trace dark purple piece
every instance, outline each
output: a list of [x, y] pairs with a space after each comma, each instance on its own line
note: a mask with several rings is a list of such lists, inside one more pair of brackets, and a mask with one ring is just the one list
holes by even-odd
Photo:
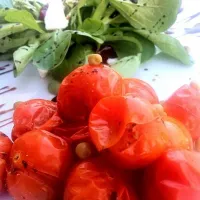
[[49, 6], [47, 3], [46, 5], [45, 5], [41, 8], [40, 13], [39, 19], [41, 20], [45, 20], [44, 19], [46, 15], [47, 10]]

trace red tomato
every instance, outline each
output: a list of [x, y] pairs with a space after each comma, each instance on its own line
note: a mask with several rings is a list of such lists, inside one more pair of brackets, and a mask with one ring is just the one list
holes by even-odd
[[114, 146], [110, 148], [110, 158], [114, 164], [121, 168], [130, 169], [138, 168], [146, 166], [156, 160], [166, 150], [169, 143], [169, 139], [167, 130], [164, 124], [161, 120], [155, 120], [145, 124], [133, 125], [126, 129], [126, 131], [120, 141]]
[[98, 150], [102, 150], [110, 147], [116, 144], [124, 134], [127, 124], [131, 123], [138, 124], [144, 124], [154, 120], [155, 119], [160, 116], [160, 111], [157, 107], [142, 99], [136, 97], [128, 96], [113, 96], [111, 97], [107, 97], [99, 101], [92, 111], [90, 115], [89, 122], [89, 130], [91, 138]]
[[124, 80], [123, 78], [124, 88], [124, 93], [126, 94], [130, 94], [136, 97], [139, 97], [147, 100], [151, 103], [154, 104], [158, 104], [159, 102], [158, 97], [155, 92], [153, 88], [147, 83], [141, 80], [134, 78], [125, 78]]
[[118, 173], [116, 173], [113, 169], [109, 167], [101, 160], [96, 159], [94, 160], [86, 161], [81, 163], [74, 168], [71, 173], [69, 177], [67, 182], [65, 191], [64, 200], [107, 200], [117, 199], [118, 200], [137, 200], [135, 193], [128, 188], [121, 178]]
[[200, 88], [198, 87], [193, 83], [189, 84], [191, 85], [185, 85], [178, 89], [163, 105], [165, 110], [168, 115], [177, 119], [183, 123], [189, 131], [191, 134], [193, 139], [197, 140], [200, 136], [200, 122], [199, 124], [200, 118]]
[[0, 132], [0, 160], [1, 158], [5, 159], [7, 158], [10, 152], [12, 146], [12, 142], [11, 141], [4, 133]]
[[6, 173], [6, 161], [5, 160], [0, 158], [0, 195], [5, 189], [5, 187], [6, 183], [5, 185]]
[[51, 101], [39, 99], [34, 99], [22, 103], [18, 105], [14, 112], [13, 116], [14, 126], [12, 132], [12, 139], [14, 140], [18, 138], [20, 136], [25, 133], [41, 126], [42, 125], [53, 116], [57, 109], [56, 103], [55, 103]]
[[59, 114], [66, 120], [77, 121], [75, 120], [82, 121], [86, 121], [91, 111], [96, 104], [101, 98], [114, 95], [114, 96], [122, 94], [122, 79], [119, 74], [114, 71], [109, 67], [101, 64], [96, 66], [92, 65], [85, 65], [76, 69], [65, 78], [62, 83], [57, 97], [58, 107]]
[[29, 172], [16, 171], [12, 172], [9, 172], [7, 177], [7, 181], [8, 191], [13, 198], [13, 199], [20, 200], [54, 200], [59, 198], [56, 198], [56, 194], [57, 190], [56, 189], [51, 183], [52, 182], [47, 179], [41, 178], [41, 177], [32, 172]]
[[11, 152], [11, 159], [13, 167], [19, 169], [23, 170], [27, 169], [33, 169], [45, 174], [50, 175], [54, 177], [61, 178], [65, 178], [66, 170], [71, 163], [71, 151], [69, 146], [65, 140], [46, 131], [34, 130], [23, 135], [14, 142]]
[[181, 151], [177, 150], [175, 151], [170, 151], [165, 153], [151, 166], [147, 170], [144, 177], [145, 187], [145, 199], [152, 200], [190, 200], [200, 200], [200, 154], [196, 152], [192, 152], [184, 150]]
[[193, 143], [192, 138], [190, 134], [183, 124], [177, 120], [173, 118], [169, 117], [165, 117], [163, 120], [166, 128], [167, 128], [168, 133], [170, 141], [170, 143], [169, 148], [182, 149], [192, 150], [193, 148]]

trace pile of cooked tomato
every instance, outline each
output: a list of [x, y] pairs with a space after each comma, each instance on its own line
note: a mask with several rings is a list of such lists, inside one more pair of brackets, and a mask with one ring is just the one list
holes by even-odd
[[4, 134], [0, 133], [0, 193], [7, 191], [16, 200], [138, 200], [200, 200], [200, 87], [194, 83], [183, 86], [176, 91], [164, 102], [160, 102], [153, 88], [144, 81], [133, 78], [123, 78], [111, 68], [101, 63], [102, 59], [99, 55], [90, 55], [87, 64], [76, 69], [64, 79], [59, 89], [56, 102], [40, 99], [34, 99], [16, 104], [13, 117], [14, 125], [12, 132], [12, 141]]

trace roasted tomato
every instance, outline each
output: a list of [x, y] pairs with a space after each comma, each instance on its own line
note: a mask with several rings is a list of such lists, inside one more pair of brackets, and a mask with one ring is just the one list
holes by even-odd
[[169, 144], [169, 139], [167, 130], [164, 124], [161, 120], [155, 120], [148, 123], [135, 125], [136, 124], [129, 124], [123, 136], [117, 144], [109, 149], [110, 152], [108, 154], [111, 160], [114, 164], [120, 168], [130, 169], [139, 168], [146, 166], [156, 160], [167, 148]]
[[180, 88], [176, 91], [172, 95], [167, 101], [165, 101], [163, 105], [165, 110], [168, 115], [177, 119], [183, 123], [184, 124], [191, 134], [193, 139], [195, 140], [199, 138], [200, 136], [200, 125], [199, 120], [200, 122], [200, 87], [195, 84], [196, 83], [192, 83], [189, 85], [185, 85]]
[[181, 149], [192, 150], [193, 148], [193, 143], [192, 138], [190, 134], [183, 124], [177, 120], [173, 118], [169, 117], [164, 117], [163, 122], [164, 120], [164, 124], [167, 129], [170, 141], [169, 146], [170, 149]]
[[115, 199], [124, 200], [137, 200], [135, 193], [127, 187], [120, 175], [112, 168], [108, 166], [102, 160], [96, 159], [95, 160], [91, 160], [83, 162], [77, 165], [72, 171], [67, 181], [64, 198], [64, 200], [107, 200]]
[[5, 159], [7, 159], [9, 155], [12, 145], [12, 142], [11, 141], [4, 133], [0, 132], [0, 158]]
[[13, 171], [8, 173], [7, 178], [7, 183], [8, 191], [13, 198], [13, 199], [20, 200], [53, 200], [58, 199], [57, 188], [56, 190], [55, 184], [52, 184], [51, 179], [45, 178], [40, 176], [33, 172], [29, 171], [30, 172], [24, 171]]
[[11, 159], [12, 167], [16, 169], [26, 170], [27, 169], [37, 170], [38, 172], [53, 176], [54, 177], [62, 179], [65, 178], [66, 171], [71, 163], [71, 151], [69, 146], [67, 142], [61, 138], [50, 133], [46, 131], [34, 130], [35, 131], [28, 132], [23, 135], [15, 141], [12, 147], [11, 152]]
[[3, 191], [4, 193], [6, 182], [5, 183], [6, 179], [5, 181], [6, 177], [6, 161], [5, 160], [0, 158], [0, 195]]
[[158, 97], [155, 92], [153, 88], [147, 83], [141, 80], [134, 78], [125, 78], [127, 79], [123, 79], [124, 90], [124, 94], [132, 94], [133, 96], [142, 98], [147, 100], [151, 103], [154, 104], [158, 104], [159, 102]]
[[13, 118], [14, 124], [14, 126], [12, 132], [12, 139], [14, 140], [18, 138], [20, 136], [25, 133], [41, 126], [42, 125], [53, 116], [57, 109], [56, 103], [55, 103], [51, 101], [39, 99], [34, 99], [22, 103], [17, 106], [14, 112]]
[[162, 115], [162, 111], [157, 105], [153, 105], [149, 103], [149, 102], [139, 98], [130, 96], [114, 96], [110, 97], [107, 97], [99, 101], [92, 111], [90, 115], [89, 122], [89, 130], [91, 138], [98, 150], [102, 150], [110, 147], [116, 144], [124, 134], [127, 124], [131, 123], [136, 124], [144, 124], [152, 121]]
[[145, 187], [145, 192], [143, 193], [145, 196], [145, 200], [175, 200], [200, 200], [200, 154], [197, 152], [192, 152], [185, 150], [181, 151], [177, 150], [175, 151], [170, 151], [163, 154], [153, 165], [148, 167], [145, 173], [144, 179]]
[[76, 69], [65, 78], [61, 84], [57, 98], [59, 115], [64, 119], [68, 121], [87, 121], [88, 118], [91, 111], [98, 101], [104, 97], [111, 96], [122, 95], [122, 79], [120, 75], [109, 67], [104, 65], [100, 63], [93, 65], [89, 62], [89, 64], [83, 66]]

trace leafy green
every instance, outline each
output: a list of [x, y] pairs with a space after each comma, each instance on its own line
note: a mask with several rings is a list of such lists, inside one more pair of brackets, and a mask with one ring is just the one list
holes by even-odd
[[101, 0], [96, 9], [92, 17], [92, 18], [97, 20], [101, 20], [104, 14], [109, 3], [109, 1], [107, 0]]
[[45, 33], [44, 32], [40, 27], [36, 21], [31, 13], [25, 10], [10, 10], [6, 13], [5, 20], [8, 22], [22, 23], [23, 24], [30, 29], [36, 30], [37, 31], [41, 33]]
[[28, 46], [23, 46], [19, 48], [19, 49], [15, 51], [13, 55], [14, 61], [15, 70], [14, 72], [15, 76], [17, 76], [24, 70], [27, 65], [32, 60], [34, 52], [35, 52], [38, 47], [40, 43], [39, 40], [36, 39], [31, 42], [30, 42]]
[[13, 7], [13, 3], [12, 0], [0, 0], [0, 8], [12, 8]]
[[37, 68], [45, 70], [49, 70], [54, 68], [61, 64], [64, 59], [70, 45], [71, 41], [71, 33], [68, 31], [56, 30], [58, 31], [53, 32], [51, 37], [42, 44], [36, 51], [33, 56], [33, 63]]
[[87, 54], [88, 55], [94, 53], [92, 49], [92, 46], [88, 45], [84, 45], [76, 44], [71, 47], [70, 48], [67, 55], [66, 59], [62, 62], [62, 64], [52, 71], [52, 74], [55, 79], [61, 81], [65, 76], [71, 72], [77, 67], [82, 65], [86, 63]]
[[114, 64], [110, 67], [112, 68], [119, 73], [122, 77], [129, 78], [133, 77], [134, 73], [136, 72], [139, 67], [141, 63], [141, 54], [139, 54], [135, 56], [131, 56], [125, 57], [119, 60]]
[[163, 52], [175, 58], [183, 63], [187, 65], [191, 65], [192, 63], [191, 59], [184, 47], [181, 44], [178, 40], [168, 35], [162, 33], [158, 34], [154, 33], [149, 34], [149, 32], [145, 31], [138, 31], [136, 32], [147, 38], [151, 41]]
[[178, 12], [180, 5], [180, 0], [138, 0], [138, 4], [134, 4], [130, 1], [116, 0], [110, 0], [111, 5], [119, 11], [119, 12], [134, 28], [139, 29], [143, 29], [152, 31], [161, 32], [165, 31], [175, 22]]
[[20, 23], [10, 23], [8, 24], [0, 24], [0, 39], [1, 39], [12, 34], [25, 31], [26, 30], [28, 29], [22, 24]]

